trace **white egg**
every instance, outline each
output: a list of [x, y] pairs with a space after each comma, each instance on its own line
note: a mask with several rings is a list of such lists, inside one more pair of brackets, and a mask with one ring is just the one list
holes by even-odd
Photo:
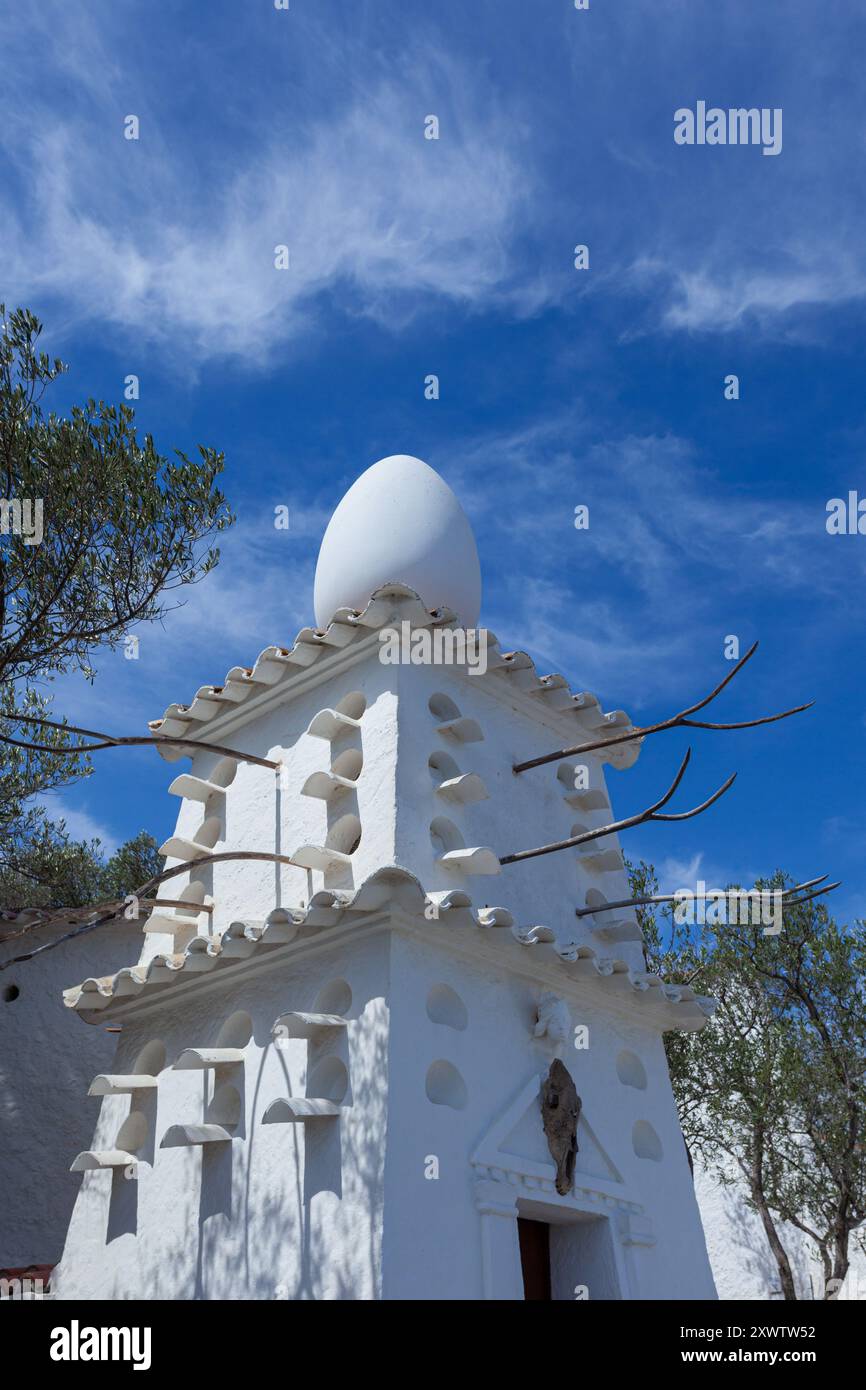
[[330, 520], [321, 545], [315, 577], [314, 602], [317, 625], [324, 629], [340, 606], [363, 610], [374, 590], [389, 582], [402, 582], [417, 591], [428, 608], [449, 607], [467, 628], [477, 624], [481, 597], [481, 580], [478, 553], [471, 527], [454, 493], [439, 475], [422, 460], [399, 454], [378, 461], [362, 474], [343, 497]]

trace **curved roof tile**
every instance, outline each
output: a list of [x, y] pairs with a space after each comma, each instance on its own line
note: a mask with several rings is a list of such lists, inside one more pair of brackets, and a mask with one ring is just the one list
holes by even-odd
[[[303, 628], [290, 649], [271, 645], [262, 651], [252, 668], [232, 667], [221, 686], [202, 686], [189, 704], [170, 703], [161, 718], [149, 722], [150, 732], [167, 737], [204, 738], [209, 725], [257, 693], [287, 681], [318, 661], [335, 654], [395, 621], [395, 601], [400, 605], [399, 621], [409, 621], [413, 627], [443, 627], [456, 625], [456, 615], [447, 607], [428, 611], [415, 591], [403, 584], [391, 583], [377, 589], [364, 610], [339, 609], [326, 630]], [[594, 694], [572, 692], [565, 678], [558, 674], [540, 676], [530, 656], [524, 652], [501, 652], [497, 637], [487, 629], [488, 670], [478, 680], [506, 680], [525, 693], [542, 698], [555, 713], [575, 715], [577, 737], [591, 737], [603, 731], [620, 734], [634, 727], [624, 711], [604, 712]], [[639, 755], [642, 739], [619, 745], [605, 753], [600, 750], [596, 756], [622, 769], [631, 766]], [[168, 762], [184, 756], [183, 750], [159, 749]]]
[[304, 908], [274, 910], [264, 922], [235, 921], [218, 937], [195, 936], [181, 954], [156, 955], [146, 964], [126, 967], [113, 976], [87, 978], [81, 985], [64, 991], [64, 1005], [86, 1016], [163, 989], [181, 977], [227, 968], [255, 954], [309, 937], [322, 930], [388, 907], [397, 907], [427, 925], [432, 921], [447, 927], [495, 929], [505, 948], [538, 950], [546, 962], [558, 965], [569, 977], [603, 982], [605, 988], [618, 990], [656, 1012], [666, 1028], [700, 1029], [715, 1008], [714, 1001], [697, 995], [689, 986], [667, 984], [660, 977], [633, 970], [621, 959], [603, 957], [587, 944], [559, 943], [553, 928], [542, 926], [518, 927], [510, 910], [502, 907], [474, 907], [467, 892], [426, 893], [416, 876], [394, 865], [373, 872], [355, 891], [318, 891]]

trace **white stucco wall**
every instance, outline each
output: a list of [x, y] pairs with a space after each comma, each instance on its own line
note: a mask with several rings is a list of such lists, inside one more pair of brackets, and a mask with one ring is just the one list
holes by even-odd
[[[383, 936], [343, 942], [337, 963], [320, 950], [311, 958], [283, 956], [282, 966], [262, 962], [188, 991], [173, 985], [170, 1000], [127, 1018], [112, 1071], [131, 1072], [141, 1048], [158, 1039], [167, 1049], [157, 1092], [105, 1098], [92, 1146], [102, 1150], [118, 1146], [121, 1128], [134, 1107], [143, 1111], [149, 1132], [134, 1179], [121, 1170], [84, 1173], [62, 1263], [53, 1281], [59, 1298], [262, 1299], [375, 1299], [381, 1294], [382, 1179], [385, 1137], [388, 960]], [[264, 1111], [276, 1097], [307, 1095], [307, 1061], [322, 1062], [323, 1048], [297, 1039], [278, 1046], [271, 1032], [276, 1017], [289, 1010], [311, 1010], [340, 971], [351, 980], [350, 1026], [323, 1047], [335, 1050], [349, 1068], [350, 1088], [343, 1118], [305, 1125], [261, 1124]], [[161, 1149], [161, 1140], [172, 1125], [206, 1123], [217, 1084], [234, 1084], [242, 1096], [242, 1118], [229, 1144]], [[171, 1069], [185, 1047], [214, 1047], [224, 1023], [240, 1010], [249, 1012], [254, 1028], [243, 1065], [206, 1072]]]
[[[659, 1021], [625, 983], [574, 979], [567, 964], [459, 917], [440, 922], [394, 910], [387, 928], [336, 931], [203, 977], [190, 971], [160, 994], [114, 1009], [124, 1028], [113, 1072], [128, 1071], [146, 1041], [160, 1039], [168, 1051], [156, 1095], [106, 1098], [90, 1149], [123, 1148], [125, 1118], [137, 1107], [149, 1127], [135, 1180], [118, 1171], [85, 1174], [56, 1284], [60, 1297], [270, 1298], [443, 1298], [522, 1297], [515, 1219], [533, 1213], [564, 1227], [555, 1241], [559, 1288], [584, 1266], [597, 1295], [615, 1284], [622, 1298], [713, 1298], [714, 1290], [664, 1060]], [[640, 942], [608, 943], [592, 919], [573, 916], [592, 887], [612, 898], [628, 896], [624, 871], [591, 871], [569, 850], [481, 877], [443, 866], [430, 831], [435, 817], [448, 819], [467, 847], [489, 846], [499, 855], [567, 837], [578, 819], [554, 764], [515, 778], [511, 764], [574, 739], [575, 725], [520, 688], [520, 675], [471, 677], [451, 668], [383, 665], [376, 640], [281, 691], [276, 688], [225, 721], [213, 740], [284, 761], [281, 776], [243, 762], [225, 792], [181, 804], [177, 834], [191, 838], [206, 819], [219, 822], [215, 847], [293, 852], [302, 844], [323, 844], [331, 826], [348, 811], [360, 817], [362, 836], [350, 864], [323, 871], [239, 861], [191, 871], [216, 903], [212, 921], [197, 928], [218, 934], [238, 919], [260, 923], [275, 907], [302, 907], [320, 888], [352, 890], [385, 864], [413, 872], [428, 892], [463, 889], [476, 904], [507, 907], [519, 926], [551, 926], [561, 944], [580, 942], [642, 970]], [[338, 1121], [262, 1126], [262, 1110], [278, 1096], [304, 1094], [307, 1043], [276, 1049], [270, 1030], [278, 1013], [309, 1008], [335, 975], [350, 980], [353, 996], [349, 1027], [339, 1036], [352, 1081], [348, 1107]], [[565, 1056], [584, 1104], [575, 1194], [556, 1195], [538, 1109], [538, 1080], [552, 1059], [551, 1043], [532, 1039], [539, 996], [552, 989], [567, 1003], [569, 1029], [586, 1024], [590, 1045], [579, 1052], [566, 1037]], [[238, 1009], [250, 1013], [254, 1031], [242, 1065], [243, 1119], [230, 1143], [195, 1149], [160, 1149], [170, 1125], [206, 1121], [215, 1081], [212, 1075], [171, 1070], [183, 1047], [213, 1046], [225, 1019]], [[306, 779], [348, 746], [364, 758], [356, 786], [332, 804], [300, 794]], [[433, 751], [448, 751], [462, 773], [479, 773], [490, 797], [464, 806], [442, 798], [427, 762]], [[354, 692], [364, 696], [362, 723], [333, 744], [305, 733], [313, 716]], [[435, 691], [480, 725], [483, 739], [462, 744], [437, 730], [444, 719], [429, 708]], [[456, 1030], [428, 1018], [428, 991], [444, 982], [461, 996], [468, 1027]], [[466, 1104], [433, 1103], [429, 1068], [440, 1061], [454, 1085]], [[141, 959], [184, 948], [188, 936], [149, 935]], [[643, 1082], [631, 1086], [619, 1076], [622, 1053], [630, 1053]], [[219, 758], [197, 753], [192, 772], [206, 779]], [[429, 1155], [440, 1157], [439, 1179], [423, 1176]], [[591, 759], [592, 787], [603, 791], [602, 769]], [[608, 818], [606, 803], [591, 813], [593, 825]], [[169, 780], [189, 764], [167, 768]]]
[[[0, 1267], [22, 1267], [32, 1264], [50, 1264], [59, 1259], [80, 1179], [67, 1171], [72, 1157], [89, 1144], [100, 1103], [85, 1097], [92, 1076], [108, 1068], [116, 1048], [116, 1037], [102, 1026], [82, 1027], [62, 1003], [62, 988], [87, 975], [110, 973], [133, 960], [141, 938], [133, 922], [107, 925], [0, 972], [0, 1187]], [[63, 930], [40, 930], [0, 944], [0, 958], [6, 960], [63, 935]], [[17, 997], [7, 1001], [7, 993], [17, 989]]]
[[[767, 1300], [781, 1297], [778, 1271], [759, 1216], [747, 1206], [741, 1180], [725, 1186], [696, 1162], [695, 1169], [695, 1186], [715, 1283], [721, 1299]], [[790, 1260], [799, 1299], [823, 1297], [823, 1270], [814, 1248], [804, 1233], [787, 1223], [778, 1223], [779, 1235]], [[841, 1299], [866, 1299], [866, 1257], [851, 1239], [851, 1269], [840, 1294]]]
[[[386, 1180], [385, 1297], [478, 1299], [485, 1296], [478, 1204], [514, 1202], [517, 1214], [568, 1225], [587, 1215], [609, 1221], [619, 1262], [617, 1298], [711, 1299], [715, 1296], [660, 1037], [611, 1005], [600, 992], [569, 983], [559, 991], [568, 1004], [570, 1025], [586, 1025], [590, 1046], [577, 1050], [570, 1041], [562, 1052], [582, 1101], [574, 1195], [562, 1199], [537, 1175], [549, 1172], [549, 1156], [541, 1124], [537, 1090], [554, 1054], [548, 1038], [533, 1038], [539, 998], [548, 981], [536, 979], [529, 960], [524, 974], [467, 958], [473, 943], [442, 929], [439, 935], [404, 932], [394, 938], [391, 973], [390, 1116]], [[425, 1085], [431, 1066], [443, 1062], [456, 1070], [466, 1089], [452, 1104], [429, 1102]], [[427, 1014], [430, 991], [446, 985], [467, 1009], [465, 1029], [436, 1021]], [[662, 1144], [660, 1160], [638, 1157], [633, 1146], [634, 1125], [649, 1120]], [[640, 1090], [619, 1080], [616, 1060], [627, 1050], [641, 1059], [647, 1084]], [[574, 1259], [591, 1298], [613, 1296], [595, 1284], [596, 1263]], [[512, 1263], [510, 1293], [503, 1269], [501, 1296], [522, 1298], [519, 1264]], [[438, 1179], [426, 1177], [431, 1156], [438, 1160]]]

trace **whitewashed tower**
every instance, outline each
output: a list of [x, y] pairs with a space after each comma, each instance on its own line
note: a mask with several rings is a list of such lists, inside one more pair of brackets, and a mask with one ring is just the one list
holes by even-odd
[[[573, 765], [552, 764], [515, 777], [512, 764], [629, 724], [624, 713], [604, 714], [593, 695], [571, 693], [562, 676], [539, 676], [528, 655], [503, 652], [489, 633], [486, 672], [465, 665], [385, 663], [382, 632], [403, 632], [423, 657], [421, 634], [477, 624], [480, 601], [479, 561], [469, 525], [450, 489], [424, 463], [402, 456], [378, 462], [356, 482], [335, 512], [323, 542], [316, 579], [316, 621], [288, 647], [272, 646], [151, 726], [166, 736], [193, 738], [282, 764], [278, 770], [199, 750], [169, 787], [181, 802], [176, 831], [164, 848], [169, 865], [236, 850], [289, 857], [293, 863], [248, 859], [204, 862], [160, 890], [189, 904], [150, 916], [139, 964], [67, 991], [66, 1001], [86, 1022], [122, 1028], [114, 1069], [90, 1088], [103, 1098], [91, 1149], [74, 1160], [84, 1174], [55, 1285], [60, 1298], [521, 1299], [525, 1294], [556, 1299], [714, 1298], [715, 1293], [664, 1057], [662, 1032], [703, 1026], [710, 1003], [645, 973], [636, 918], [602, 908], [629, 895], [617, 839], [502, 867], [498, 858], [612, 820], [604, 763], [627, 768], [640, 751], [637, 741], [586, 756], [590, 786], [576, 790]], [[573, 1182], [562, 1196], [542, 1123], [539, 1089], [557, 1055], [566, 1065], [582, 1101]]]

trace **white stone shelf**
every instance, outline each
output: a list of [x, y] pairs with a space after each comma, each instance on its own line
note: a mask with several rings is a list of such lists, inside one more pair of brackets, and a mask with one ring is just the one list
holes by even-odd
[[640, 929], [636, 922], [625, 919], [612, 921], [609, 925], [598, 925], [593, 928], [598, 936], [609, 942], [642, 941], [643, 937]]
[[195, 931], [198, 925], [197, 918], [199, 914], [193, 915], [180, 916], [173, 914], [156, 912], [150, 915], [144, 925], [142, 932], [175, 935], [182, 931]]
[[614, 849], [600, 850], [592, 850], [590, 847], [593, 842], [589, 842], [584, 850], [578, 849], [578, 860], [581, 865], [591, 872], [609, 872], [624, 868], [621, 852]]
[[578, 790], [565, 794], [563, 798], [565, 802], [576, 809], [587, 812], [606, 809], [608, 805], [608, 798], [605, 792], [599, 789], [588, 788], [584, 790]]
[[483, 731], [476, 720], [466, 717], [459, 717], [447, 721], [437, 726], [437, 733], [464, 743], [470, 742], [483, 741], [484, 737]]
[[168, 788], [169, 793], [187, 799], [206, 803], [210, 796], [219, 794], [225, 795], [226, 787], [194, 776], [188, 773], [184, 773], [175, 778]]
[[272, 1031], [291, 1038], [306, 1039], [310, 1040], [315, 1039], [328, 1031], [347, 1027], [347, 1020], [341, 1016], [326, 1014], [295, 1012], [290, 1012], [280, 1016], [276, 1021]]
[[304, 1123], [315, 1119], [339, 1117], [343, 1108], [337, 1102], [321, 1099], [291, 1098], [286, 1099], [282, 1098], [271, 1102], [261, 1119], [263, 1124], [288, 1123]]
[[213, 852], [213, 847], [200, 844], [193, 840], [189, 840], [173, 835], [160, 846], [158, 851], [160, 855], [185, 861], [205, 857]]
[[332, 709], [324, 709], [315, 715], [307, 730], [307, 734], [332, 742], [347, 731], [360, 729], [361, 721]]
[[109, 1150], [105, 1151], [84, 1151], [78, 1154], [70, 1167], [70, 1172], [80, 1172], [121, 1168], [125, 1168], [131, 1165], [136, 1166], [138, 1161], [134, 1155], [126, 1151], [120, 1150]]
[[499, 873], [501, 868], [500, 862], [493, 850], [485, 847], [453, 849], [438, 858], [437, 863], [449, 869], [456, 869], [470, 875], [490, 875]]
[[347, 790], [357, 790], [356, 782], [336, 774], [318, 771], [310, 775], [305, 782], [301, 790], [302, 795], [328, 801]]
[[352, 861], [349, 855], [328, 847], [311, 845], [304, 845], [292, 853], [291, 858], [298, 866], [325, 871], [333, 867], [350, 865]]
[[144, 1074], [118, 1075], [108, 1074], [99, 1074], [92, 1081], [88, 1090], [88, 1096], [98, 1096], [130, 1094], [140, 1090], [157, 1088], [159, 1079], [155, 1076]]
[[231, 1142], [232, 1135], [220, 1125], [212, 1124], [177, 1124], [169, 1127], [161, 1142], [160, 1148], [196, 1146], [211, 1143]]
[[182, 1070], [207, 1070], [218, 1066], [242, 1064], [245, 1057], [244, 1050], [235, 1048], [214, 1048], [210, 1049], [186, 1048], [179, 1056], [173, 1065], [173, 1069]]
[[474, 773], [467, 773], [444, 781], [437, 787], [437, 792], [448, 800], [459, 803], [470, 803], [489, 798], [489, 794], [481, 777]]

